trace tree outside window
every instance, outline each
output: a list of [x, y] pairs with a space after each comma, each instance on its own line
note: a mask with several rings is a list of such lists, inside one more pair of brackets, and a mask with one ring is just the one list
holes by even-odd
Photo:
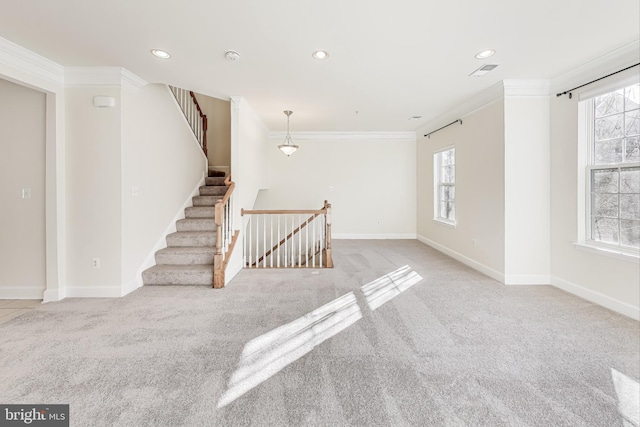
[[587, 169], [590, 201], [588, 210], [589, 230], [589, 239], [594, 242], [625, 248], [640, 248], [640, 84], [636, 84], [593, 98], [593, 130], [590, 140], [590, 164]]
[[435, 179], [436, 184], [435, 189], [435, 218], [448, 223], [455, 224], [455, 215], [456, 211], [455, 200], [455, 148], [450, 148], [434, 153]]

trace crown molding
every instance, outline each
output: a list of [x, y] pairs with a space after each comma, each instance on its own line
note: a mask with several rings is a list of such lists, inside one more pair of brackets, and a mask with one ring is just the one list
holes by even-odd
[[552, 78], [550, 84], [551, 93], [559, 93], [574, 87], [588, 82], [640, 62], [640, 40], [635, 40], [596, 58], [568, 72], [558, 75]]
[[121, 67], [65, 67], [65, 87], [71, 87], [120, 86], [134, 89], [138, 89], [146, 85], [147, 82], [129, 71]]
[[[292, 139], [297, 140], [343, 140], [378, 141], [405, 141], [416, 142], [416, 133], [413, 131], [399, 131], [397, 132], [291, 132]], [[270, 132], [269, 139], [284, 139], [286, 132]]]
[[6, 39], [0, 37], [0, 65], [7, 66], [12, 69], [30, 76], [40, 79], [58, 86], [64, 85], [64, 67], [59, 64]]
[[541, 79], [508, 79], [503, 81], [504, 96], [548, 96], [550, 93], [550, 81]]
[[504, 86], [502, 81], [495, 84], [473, 97], [454, 108], [444, 113], [429, 121], [416, 130], [416, 135], [422, 135], [439, 128], [455, 120], [463, 118], [496, 101], [504, 97]]

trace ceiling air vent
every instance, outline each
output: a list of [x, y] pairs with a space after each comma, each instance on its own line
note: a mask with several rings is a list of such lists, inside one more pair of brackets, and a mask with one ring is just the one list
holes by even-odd
[[499, 65], [495, 64], [488, 64], [480, 67], [471, 73], [469, 76], [473, 76], [478, 77], [483, 76], [494, 69]]

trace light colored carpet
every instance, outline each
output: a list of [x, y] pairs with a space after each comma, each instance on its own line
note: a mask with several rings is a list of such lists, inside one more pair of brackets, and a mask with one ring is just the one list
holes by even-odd
[[359, 241], [339, 240], [334, 242], [335, 270], [242, 271], [223, 291], [199, 287], [144, 287], [121, 299], [71, 299], [45, 304], [0, 326], [0, 403], [69, 403], [72, 426], [604, 426], [633, 426], [637, 421], [637, 389], [640, 376], [640, 323], [548, 286], [504, 286], [415, 241]]

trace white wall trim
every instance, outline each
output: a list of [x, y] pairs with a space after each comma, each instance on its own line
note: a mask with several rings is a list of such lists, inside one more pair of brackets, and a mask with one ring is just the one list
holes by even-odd
[[118, 298], [122, 296], [122, 287], [68, 287], [66, 290], [66, 298]]
[[4, 38], [0, 37], [0, 64], [6, 65], [18, 71], [38, 78], [50, 83], [60, 86], [64, 85], [64, 67], [61, 65], [42, 56], [24, 48]]
[[0, 299], [44, 299], [45, 288], [41, 286], [33, 286], [31, 287], [4, 287], [0, 288]]
[[[377, 141], [401, 141], [416, 142], [416, 133], [413, 131], [399, 131], [397, 132], [291, 132], [291, 136], [294, 141], [299, 140], [319, 140], [323, 141], [346, 140]], [[269, 132], [269, 139], [284, 139], [286, 132]]]
[[361, 234], [357, 233], [332, 233], [332, 239], [335, 240], [345, 239], [346, 240], [360, 239], [367, 240], [387, 240], [391, 239], [406, 240], [404, 239], [415, 240], [417, 237], [417, 235], [412, 233], [391, 233], [369, 234], [365, 233]]
[[137, 277], [136, 278], [136, 279], [122, 285], [122, 287], [121, 292], [119, 296], [123, 297], [139, 288], [143, 286], [142, 280]]
[[551, 93], [557, 93], [562, 92], [592, 80], [630, 66], [640, 61], [640, 40], [635, 40], [603, 55], [583, 64], [579, 67], [570, 71], [556, 76], [551, 79]]
[[627, 303], [615, 299], [608, 296], [555, 276], [551, 276], [551, 284], [556, 287], [574, 295], [629, 317], [636, 320], [640, 320], [640, 308]]
[[176, 224], [177, 221], [185, 218], [185, 209], [192, 206], [192, 197], [199, 195], [199, 188], [205, 185], [205, 175], [203, 171], [201, 178], [193, 189], [191, 193], [186, 199], [163, 233], [161, 234], [156, 243], [147, 256], [139, 268], [136, 274], [136, 278], [132, 281], [123, 285], [123, 296], [140, 287], [143, 286], [142, 276], [142, 272], [155, 265], [155, 253], [158, 251], [167, 247], [166, 238], [168, 235], [177, 231]]
[[43, 295], [43, 303], [54, 302], [60, 301], [64, 298], [63, 295], [63, 291], [62, 291], [58, 289], [50, 289], [52, 290], [46, 289]]
[[[243, 265], [242, 246], [241, 248], [242, 238], [241, 232], [238, 236], [238, 240], [234, 249], [234, 252], [229, 260], [233, 261], [228, 264], [225, 270], [225, 286], [230, 283], [235, 276], [244, 269]], [[233, 256], [235, 253], [235, 251], [239, 251], [240, 255]]]
[[146, 85], [147, 82], [122, 67], [64, 67], [64, 82], [66, 87], [108, 86], [121, 86], [129, 88], [138, 89]]
[[457, 119], [460, 119], [471, 114], [484, 107], [504, 97], [504, 87], [502, 82], [498, 82], [477, 95], [460, 104], [456, 107], [442, 114], [420, 126], [419, 130], [425, 130], [420, 132], [420, 137], [423, 138], [423, 135], [441, 127]]
[[505, 277], [505, 285], [550, 285], [550, 275], [514, 275], [507, 274]]
[[505, 276], [501, 273], [464, 255], [450, 249], [423, 236], [418, 235], [417, 240], [451, 257], [476, 270], [502, 283], [505, 283]]
[[548, 96], [550, 93], [550, 81], [541, 79], [506, 79], [508, 80], [503, 80], [504, 96]]

